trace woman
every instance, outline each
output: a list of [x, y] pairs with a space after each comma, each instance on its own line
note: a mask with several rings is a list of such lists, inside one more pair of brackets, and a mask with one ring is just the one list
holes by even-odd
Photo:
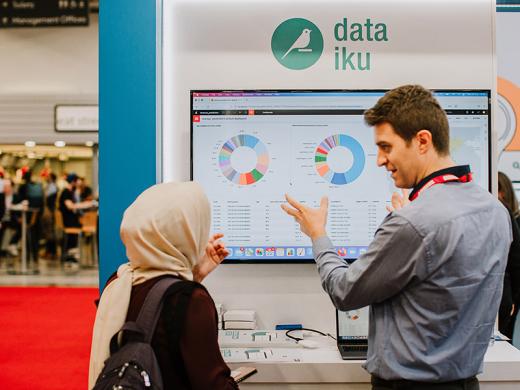
[[508, 176], [502, 172], [498, 172], [498, 195], [499, 199], [513, 215], [514, 219], [518, 225], [520, 222], [520, 213], [518, 201], [515, 195], [512, 183]]
[[503, 172], [498, 172], [498, 195], [499, 199], [509, 211], [511, 216], [513, 239], [508, 256], [508, 260], [505, 272], [502, 298], [499, 310], [499, 331], [511, 339], [520, 301], [520, 234], [518, 225], [519, 217], [518, 202], [515, 196], [511, 181]]
[[[111, 277], [101, 297], [94, 327], [89, 376], [89, 388], [92, 388], [105, 360], [109, 355], [109, 340], [121, 327], [125, 321], [136, 319], [148, 291], [160, 278], [171, 275], [184, 279], [187, 285], [199, 282], [206, 276], [228, 255], [228, 251], [218, 240], [222, 235], [214, 235], [208, 243], [210, 220], [210, 205], [200, 186], [194, 182], [184, 183], [166, 183], [156, 185], [143, 192], [125, 212], [121, 226], [121, 235], [129, 262], [119, 267], [116, 277]], [[221, 356], [218, 344], [217, 317], [214, 303], [205, 288], [201, 286], [194, 290], [189, 301], [179, 346], [173, 346], [171, 340], [173, 317], [179, 293], [167, 297], [152, 340], [152, 345], [159, 363], [165, 389], [234, 389], [238, 388]], [[180, 349], [181, 358], [175, 353], [176, 347]]]

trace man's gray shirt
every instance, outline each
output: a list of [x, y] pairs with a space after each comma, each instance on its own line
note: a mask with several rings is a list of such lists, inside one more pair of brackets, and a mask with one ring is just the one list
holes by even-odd
[[414, 201], [400, 210], [392, 212], [384, 219], [366, 253], [349, 266], [337, 255], [329, 238], [325, 236], [313, 241], [314, 254], [323, 286], [338, 309], [345, 311], [370, 305], [369, 349], [365, 368], [372, 374], [387, 380], [398, 379], [433, 382], [467, 378], [481, 372], [483, 359], [491, 336], [501, 297], [504, 272], [512, 236], [509, 214], [497, 199], [475, 183], [456, 183], [437, 184], [426, 190]]

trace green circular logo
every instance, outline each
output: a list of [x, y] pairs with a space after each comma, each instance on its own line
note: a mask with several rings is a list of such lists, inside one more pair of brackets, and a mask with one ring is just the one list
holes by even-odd
[[277, 27], [272, 36], [271, 42], [271, 46], [273, 54], [279, 63], [290, 69], [297, 70], [305, 69], [313, 65], [319, 58], [323, 51], [323, 38], [321, 33], [317, 26], [308, 20], [301, 18], [292, 18], [283, 22]]

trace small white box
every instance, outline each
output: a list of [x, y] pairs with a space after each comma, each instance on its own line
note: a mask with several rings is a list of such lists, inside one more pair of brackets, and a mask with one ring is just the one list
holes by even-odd
[[227, 329], [239, 329], [254, 330], [256, 327], [256, 322], [254, 321], [225, 321], [224, 324], [224, 328]]
[[247, 321], [254, 322], [256, 319], [256, 315], [254, 310], [229, 310], [225, 312], [223, 317], [224, 321]]

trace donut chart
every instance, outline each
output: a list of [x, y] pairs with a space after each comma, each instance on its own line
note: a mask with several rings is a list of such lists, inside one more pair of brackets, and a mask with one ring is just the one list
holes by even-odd
[[[251, 185], [261, 180], [266, 173], [269, 165], [269, 155], [266, 147], [257, 137], [246, 134], [241, 134], [231, 138], [224, 143], [220, 150], [218, 158], [218, 163], [221, 171], [226, 178], [233, 183], [240, 185]], [[253, 151], [256, 156], [256, 165], [250, 170], [246, 172], [241, 172], [233, 167], [232, 160], [233, 155], [240, 148], [246, 148]]]
[[[362, 174], [365, 164], [365, 153], [360, 143], [350, 136], [343, 134], [337, 134], [328, 137], [322, 141], [316, 149], [315, 154], [315, 166], [319, 175], [332, 184], [339, 185], [344, 185], [354, 181]], [[342, 154], [351, 153], [353, 161], [350, 167], [344, 170], [339, 171], [335, 171], [330, 167], [329, 158], [333, 151]]]

